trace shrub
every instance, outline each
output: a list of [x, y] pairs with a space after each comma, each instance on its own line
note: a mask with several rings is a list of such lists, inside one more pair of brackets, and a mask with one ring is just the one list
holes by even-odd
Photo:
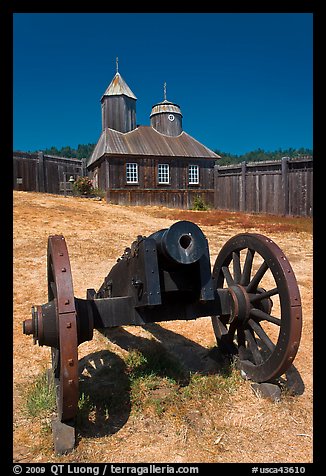
[[91, 179], [88, 177], [78, 177], [74, 183], [73, 186], [73, 191], [78, 195], [88, 195], [92, 194], [93, 190], [93, 185]]
[[202, 198], [202, 197], [198, 195], [194, 198], [192, 210], [199, 211], [206, 211], [210, 208], [209, 207]]

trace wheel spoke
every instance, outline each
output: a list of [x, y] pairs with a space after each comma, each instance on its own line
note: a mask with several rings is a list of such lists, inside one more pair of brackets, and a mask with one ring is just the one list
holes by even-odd
[[240, 328], [237, 328], [237, 335], [238, 347], [238, 351], [239, 359], [242, 360], [247, 360], [246, 351], [246, 340], [244, 330], [242, 327], [238, 327]]
[[223, 266], [222, 269], [223, 274], [226, 280], [228, 286], [230, 286], [234, 285], [234, 280], [227, 266]]
[[275, 295], [278, 294], [279, 294], [279, 292], [278, 288], [274, 288], [268, 291], [265, 291], [259, 294], [252, 295], [250, 298], [250, 302], [253, 303], [257, 302]]
[[54, 376], [54, 378], [56, 378], [58, 379], [60, 375], [60, 354], [59, 350], [55, 348], [51, 348], [51, 352], [52, 368]]
[[52, 280], [49, 284], [51, 292], [52, 292], [53, 298], [51, 300], [55, 299], [56, 295], [56, 287], [54, 282]]
[[251, 293], [250, 292], [256, 291], [257, 287], [264, 275], [268, 269], [268, 266], [266, 262], [264, 261], [254, 276], [251, 280], [247, 287], [247, 293]]
[[230, 325], [228, 330], [227, 328], [220, 318], [220, 316], [213, 316], [212, 318], [213, 328], [222, 350], [223, 348], [227, 353], [232, 354], [236, 353], [236, 347], [233, 341], [235, 330], [235, 326]]
[[263, 359], [260, 352], [258, 348], [258, 345], [252, 333], [249, 329], [245, 329], [245, 336], [247, 341], [249, 345], [249, 348], [253, 356], [254, 362], [257, 366], [263, 363]]
[[257, 318], [261, 320], [265, 320], [278, 326], [281, 326], [281, 319], [270, 315], [267, 313], [258, 309], [253, 308], [253, 309], [250, 310], [250, 316], [252, 316]]
[[252, 266], [255, 251], [249, 248], [248, 248], [247, 252], [243, 269], [243, 272], [241, 277], [240, 284], [245, 286], [249, 284]]
[[233, 267], [234, 283], [237, 284], [240, 282], [241, 276], [240, 256], [240, 252], [239, 251], [235, 251], [232, 253]]
[[229, 327], [229, 333], [228, 331], [230, 342], [233, 342], [234, 337], [236, 329], [236, 323], [234, 322], [232, 322]]
[[260, 325], [260, 324], [251, 319], [249, 319], [248, 323], [254, 331], [271, 352], [273, 352], [275, 348], [275, 345], [271, 340], [264, 330]]
[[214, 318], [212, 318], [212, 322], [215, 334], [219, 340], [222, 336], [228, 334], [228, 331], [226, 327], [220, 318], [220, 316], [214, 316]]
[[54, 276], [54, 271], [52, 259], [51, 259], [49, 263], [48, 270], [48, 297], [49, 301], [53, 300], [56, 296], [57, 292], [56, 293], [56, 288]]

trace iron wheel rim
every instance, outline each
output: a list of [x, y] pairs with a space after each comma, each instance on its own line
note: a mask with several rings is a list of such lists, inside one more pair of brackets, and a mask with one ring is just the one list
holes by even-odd
[[65, 240], [62, 235], [49, 236], [48, 243], [47, 264], [48, 286], [48, 301], [55, 301], [58, 336], [58, 347], [51, 347], [51, 354], [52, 368], [56, 390], [57, 412], [60, 421], [66, 421], [74, 419], [77, 413], [78, 403], [78, 351], [76, 314], [69, 256]]
[[[302, 321], [302, 312], [300, 295], [295, 275], [289, 262], [282, 251], [272, 240], [261, 234], [242, 233], [231, 238], [222, 248], [216, 260], [213, 271], [213, 280], [217, 289], [225, 287], [243, 287], [247, 295], [250, 303], [248, 319], [241, 322], [230, 322], [226, 316], [212, 316], [213, 327], [217, 339], [228, 352], [237, 356], [238, 366], [244, 373], [247, 378], [259, 382], [273, 381], [285, 373], [292, 363], [297, 353], [301, 337]], [[279, 300], [280, 316], [272, 316], [268, 311], [257, 304], [277, 296]], [[274, 288], [259, 290], [259, 285], [267, 273], [274, 279]], [[270, 325], [279, 329], [277, 338], [273, 340], [260, 323], [265, 321]], [[258, 256], [262, 262], [259, 268], [251, 276], [255, 260]], [[245, 252], [245, 259], [241, 266], [240, 252]]]

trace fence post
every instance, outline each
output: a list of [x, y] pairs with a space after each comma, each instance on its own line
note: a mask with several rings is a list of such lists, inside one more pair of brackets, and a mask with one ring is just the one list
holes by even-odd
[[282, 181], [282, 185], [283, 205], [283, 215], [288, 215], [289, 213], [289, 194], [288, 173], [288, 157], [282, 157], [281, 163]]
[[42, 151], [39, 151], [38, 154], [38, 189], [37, 191], [41, 192], [45, 192], [45, 185], [44, 166], [44, 155]]
[[214, 208], [217, 209], [218, 207], [218, 179], [219, 169], [219, 165], [215, 165], [214, 168]]
[[240, 211], [246, 211], [246, 163], [244, 160], [241, 164], [241, 184], [240, 203]]
[[80, 160], [82, 160], [82, 176], [87, 176], [87, 159], [88, 158], [84, 157]]

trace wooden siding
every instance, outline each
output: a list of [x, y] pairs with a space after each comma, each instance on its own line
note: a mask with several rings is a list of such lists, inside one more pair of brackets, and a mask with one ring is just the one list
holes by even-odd
[[171, 136], [176, 136], [182, 133], [182, 115], [173, 113], [174, 117], [174, 121], [169, 121], [168, 116], [172, 113], [159, 113], [161, 114], [156, 114], [151, 117], [151, 126], [158, 131], [163, 134]]
[[[187, 209], [192, 208], [195, 196], [199, 196], [209, 205], [213, 206], [214, 202], [214, 160], [207, 160], [164, 157], [134, 157], [130, 156], [122, 159], [121, 157], [111, 157], [101, 163], [98, 169], [98, 181], [99, 187], [107, 191], [106, 197], [108, 202], [116, 204], [135, 205], [160, 205], [175, 208], [183, 208]], [[126, 163], [138, 163], [138, 184], [126, 184]], [[170, 184], [162, 184], [158, 183], [158, 164], [168, 164], [170, 167]], [[188, 165], [199, 165], [199, 185], [190, 185], [188, 182]]]
[[78, 159], [49, 156], [42, 153], [36, 153], [14, 152], [13, 157], [13, 186], [14, 190], [35, 191], [60, 194], [60, 182], [64, 182], [64, 175], [82, 176], [86, 174], [85, 162]]
[[226, 166], [215, 166], [215, 188], [214, 207], [218, 209], [224, 209], [236, 211], [257, 212], [283, 215], [306, 216], [313, 216], [313, 159], [284, 159], [280, 161], [275, 161], [248, 163]]
[[104, 96], [102, 100], [102, 131], [106, 128], [110, 128], [114, 129], [123, 133], [128, 132], [136, 128], [136, 102], [134, 99], [121, 95], [119, 96]]
[[174, 190], [173, 189], [167, 190], [151, 189], [144, 190], [132, 188], [128, 190], [108, 190], [106, 196], [107, 203], [126, 205], [136, 205], [145, 206], [143, 205], [156, 206], [158, 205], [170, 208], [189, 209], [193, 207], [194, 200], [198, 195], [203, 199], [205, 203], [213, 205], [214, 199], [214, 190], [182, 190], [178, 189]]
[[[99, 184], [99, 188], [106, 190], [138, 188], [141, 189], [163, 189], [192, 189], [197, 190], [214, 188], [214, 167], [215, 161], [206, 159], [192, 159], [164, 157], [144, 157], [131, 156], [123, 158], [117, 157], [111, 157], [100, 164], [98, 168]], [[126, 163], [138, 163], [138, 176], [139, 180], [138, 185], [126, 183]], [[170, 185], [158, 184], [158, 164], [169, 164], [170, 168]], [[199, 165], [199, 185], [188, 185], [188, 165]]]

